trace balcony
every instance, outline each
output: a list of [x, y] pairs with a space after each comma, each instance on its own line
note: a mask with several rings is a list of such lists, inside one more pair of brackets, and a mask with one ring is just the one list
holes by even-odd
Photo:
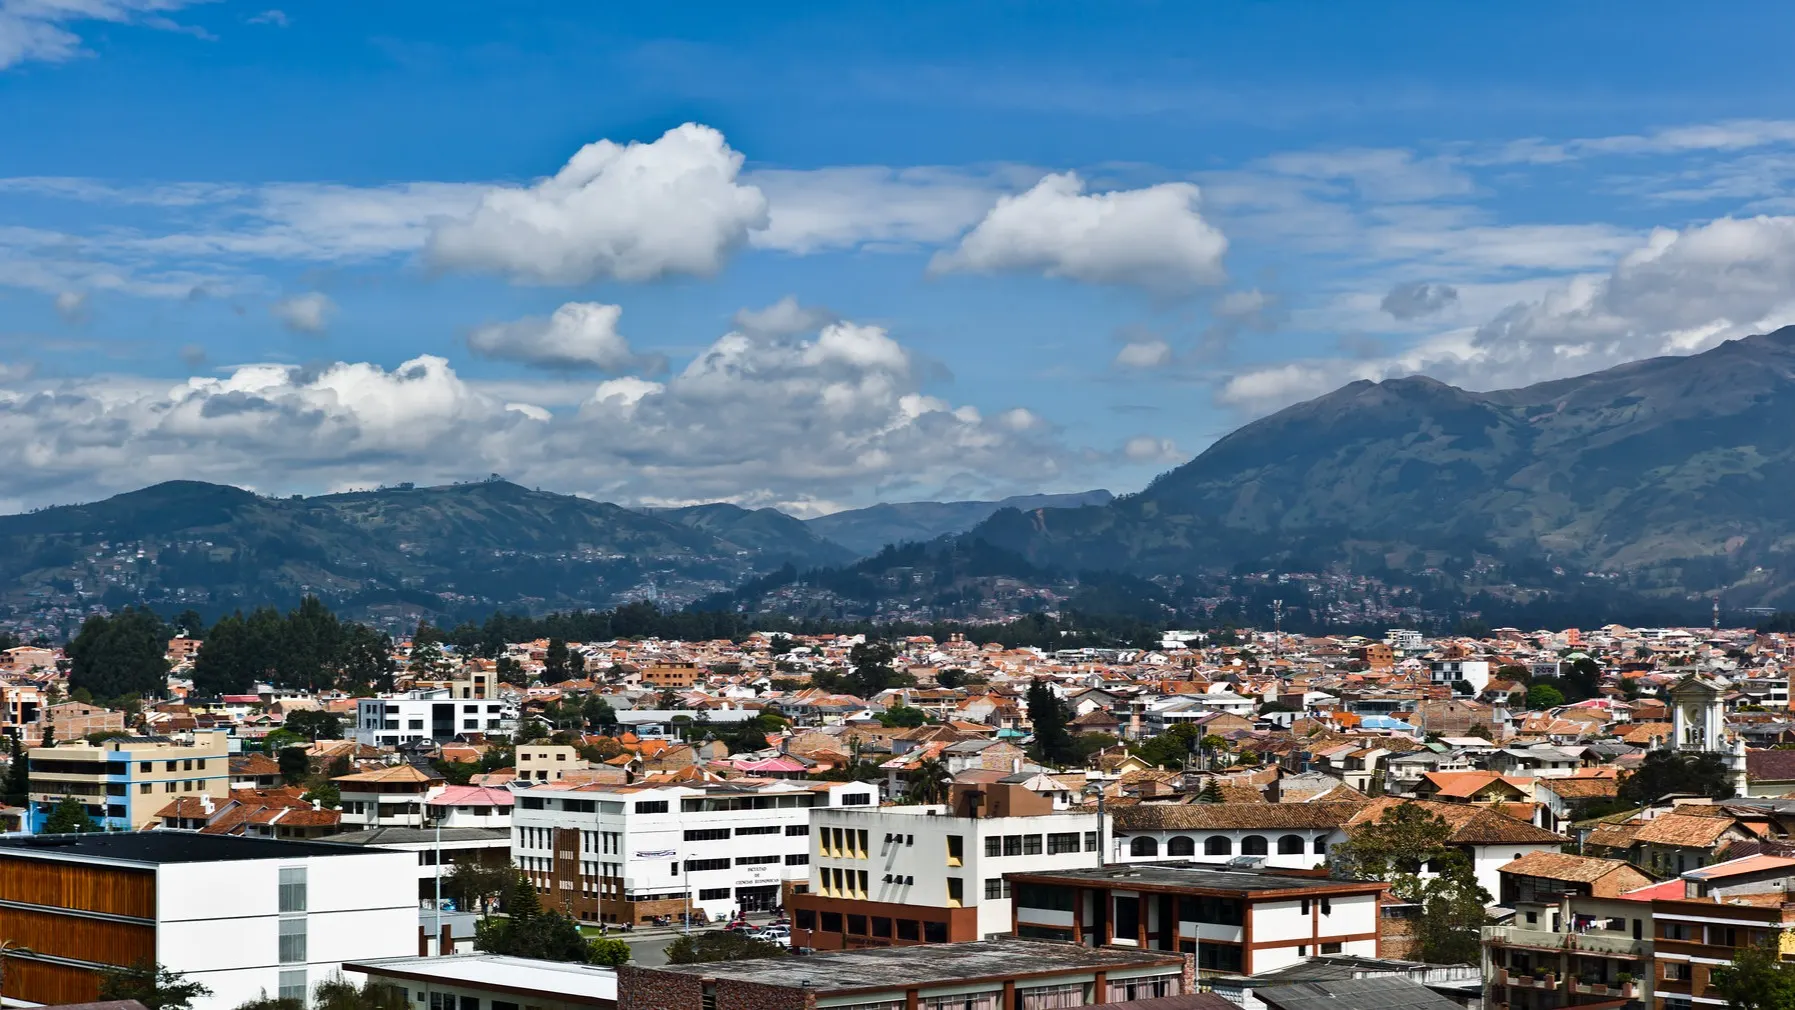
[[1635, 996], [1636, 984], [1631, 982], [1625, 983], [1616, 982], [1607, 984], [1570, 979], [1567, 983], [1569, 989], [1574, 993], [1583, 995], [1608, 996], [1630, 999]]
[[1486, 944], [1541, 950], [1564, 951], [1593, 956], [1606, 956], [1634, 959], [1649, 956], [1650, 941], [1634, 939], [1624, 934], [1611, 932], [1570, 932], [1566, 933], [1509, 926], [1493, 926], [1483, 928], [1483, 939]]
[[1496, 973], [1496, 984], [1500, 986], [1510, 986], [1518, 988], [1531, 988], [1554, 992], [1558, 987], [1558, 979], [1554, 973], [1546, 973], [1535, 976], [1514, 974], [1505, 968], [1499, 968]]

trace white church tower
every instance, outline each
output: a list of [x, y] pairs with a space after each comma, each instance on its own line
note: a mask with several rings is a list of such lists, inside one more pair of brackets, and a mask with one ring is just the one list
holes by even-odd
[[1728, 685], [1726, 681], [1694, 674], [1683, 679], [1669, 689], [1672, 713], [1674, 748], [1680, 751], [1716, 753], [1725, 757], [1737, 796], [1747, 794], [1745, 741], [1737, 737], [1729, 740], [1725, 731], [1725, 693]]

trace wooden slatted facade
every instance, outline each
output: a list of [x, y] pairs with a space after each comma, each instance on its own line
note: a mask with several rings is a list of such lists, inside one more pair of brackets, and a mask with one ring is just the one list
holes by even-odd
[[[155, 875], [153, 869], [0, 857], [0, 938], [44, 955], [100, 964], [122, 965], [155, 957]], [[6, 997], [45, 1004], [88, 1002], [97, 999], [99, 978], [96, 970], [36, 960], [28, 955], [7, 957], [4, 978]], [[137, 921], [119, 921], [98, 915], [128, 917]]]

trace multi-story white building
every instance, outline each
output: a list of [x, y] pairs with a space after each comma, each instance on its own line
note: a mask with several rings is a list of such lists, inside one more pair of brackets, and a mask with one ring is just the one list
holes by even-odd
[[1004, 873], [1100, 865], [1106, 847], [1102, 822], [1095, 812], [1054, 811], [1053, 800], [1017, 784], [954, 787], [947, 805], [822, 809], [811, 812], [811, 862], [807, 893], [793, 895], [794, 943], [819, 949], [975, 940], [1010, 931], [1011, 901]]
[[301, 841], [260, 839], [166, 831], [0, 838], [0, 933], [13, 943], [5, 958], [8, 997], [39, 1005], [96, 1000], [102, 971], [140, 961], [157, 963], [212, 991], [194, 1002], [195, 1010], [227, 1010], [266, 995], [308, 1002], [310, 988], [340, 972], [342, 962], [362, 957], [416, 954], [419, 927], [414, 854]]
[[358, 742], [372, 746], [393, 746], [430, 740], [444, 742], [461, 737], [509, 734], [515, 727], [514, 714], [501, 701], [486, 699], [456, 699], [448, 688], [415, 691], [358, 700], [352, 735]]
[[808, 880], [812, 809], [876, 805], [877, 787], [864, 783], [828, 783], [778, 780], [747, 782], [689, 782], [637, 785], [543, 783], [517, 790], [512, 822], [514, 861], [544, 894], [544, 903], [586, 921], [643, 922], [654, 916], [683, 914], [688, 907], [713, 917], [779, 905], [785, 882]]
[[1449, 686], [1459, 681], [1464, 681], [1472, 687], [1471, 696], [1480, 695], [1487, 687], [1491, 678], [1491, 664], [1485, 660], [1457, 659], [1443, 659], [1430, 662], [1430, 679], [1433, 684]]

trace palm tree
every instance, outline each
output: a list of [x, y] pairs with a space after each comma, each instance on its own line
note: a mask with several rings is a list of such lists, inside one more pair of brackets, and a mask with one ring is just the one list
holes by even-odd
[[909, 799], [914, 803], [931, 805], [946, 803], [952, 782], [952, 774], [939, 758], [926, 758], [919, 763], [910, 775]]

